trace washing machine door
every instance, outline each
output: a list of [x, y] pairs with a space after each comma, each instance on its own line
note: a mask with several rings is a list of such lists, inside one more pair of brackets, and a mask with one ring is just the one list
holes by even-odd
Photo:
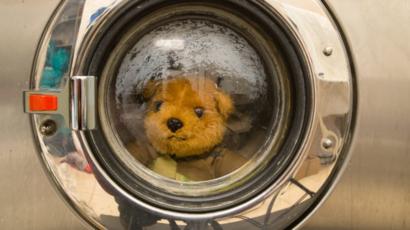
[[55, 185], [74, 210], [91, 225], [97, 228], [136, 229], [150, 226], [177, 229], [280, 229], [299, 225], [317, 206], [335, 183], [346, 162], [354, 115], [354, 88], [348, 56], [340, 33], [323, 5], [317, 1], [208, 1], [197, 0], [187, 1], [66, 0], [62, 2], [49, 24], [39, 48], [31, 82], [31, 89], [24, 93], [25, 111], [31, 114], [33, 130], [42, 160]]

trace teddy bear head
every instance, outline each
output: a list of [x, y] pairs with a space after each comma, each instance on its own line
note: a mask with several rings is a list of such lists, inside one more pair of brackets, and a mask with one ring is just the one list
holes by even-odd
[[147, 103], [147, 107], [144, 119], [144, 126], [147, 137], [156, 151], [162, 154], [168, 154], [179, 158], [198, 155], [205, 153], [212, 150], [216, 146], [222, 142], [226, 129], [226, 122], [229, 116], [233, 111], [234, 107], [230, 96], [224, 92], [211, 80], [202, 76], [177, 77], [161, 80], [153, 80], [148, 82], [144, 88], [143, 96]]

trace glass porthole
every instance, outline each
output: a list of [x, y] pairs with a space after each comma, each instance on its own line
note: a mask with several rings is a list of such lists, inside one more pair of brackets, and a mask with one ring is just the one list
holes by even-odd
[[[301, 62], [297, 58], [292, 47], [279, 37], [272, 39], [272, 35], [282, 33], [278, 30], [264, 30], [263, 25], [258, 26], [236, 14], [217, 5], [207, 6], [192, 4], [177, 4], [162, 8], [122, 28], [110, 45], [110, 51], [101, 66], [98, 92], [101, 132], [94, 132], [93, 138], [99, 146], [95, 149], [107, 163], [111, 173], [139, 196], [158, 194], [179, 202], [189, 199], [192, 204], [173, 208], [206, 210], [228, 205], [227, 197], [238, 202], [252, 195], [247, 189], [262, 189], [285, 169], [294, 156], [294, 149], [298, 143], [291, 139], [300, 137], [304, 123], [307, 95]], [[145, 188], [148, 194], [142, 194]], [[102, 142], [107, 144], [100, 148]], [[171, 11], [173, 16], [167, 17]]]
[[108, 74], [107, 90], [100, 93], [106, 96], [107, 121], [111, 124], [112, 133], [108, 131], [107, 136], [116, 143], [113, 147], [123, 163], [138, 175], [141, 168], [174, 180], [189, 182], [214, 180], [225, 176], [236, 177], [234, 172], [242, 168], [252, 172], [262, 166], [256, 163], [271, 159], [277, 153], [266, 148], [275, 136], [275, 130], [280, 120], [280, 93], [273, 84], [279, 85], [276, 74], [267, 79], [263, 62], [257, 52], [246, 39], [228, 27], [203, 19], [185, 19], [167, 23], [157, 27], [139, 39], [136, 43], [125, 55], [116, 72]]

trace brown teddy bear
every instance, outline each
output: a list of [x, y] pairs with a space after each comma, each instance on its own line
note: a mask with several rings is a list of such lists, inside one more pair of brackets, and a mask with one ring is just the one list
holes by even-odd
[[157, 154], [137, 152], [138, 147], [130, 147], [133, 154], [137, 159], [146, 164], [155, 172], [172, 179], [189, 181], [208, 180], [225, 175], [239, 168], [246, 162], [245, 158], [226, 149], [218, 146], [223, 141], [226, 130], [226, 121], [234, 109], [230, 96], [217, 87], [213, 81], [203, 76], [195, 76], [183, 77], [179, 76], [163, 80], [153, 80], [148, 82], [143, 91], [143, 97], [147, 103], [147, 107], [144, 118], [144, 128], [147, 139]]

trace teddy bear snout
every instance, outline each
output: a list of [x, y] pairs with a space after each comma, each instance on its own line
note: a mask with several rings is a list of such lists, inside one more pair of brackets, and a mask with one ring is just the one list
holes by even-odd
[[182, 121], [176, 118], [169, 118], [167, 121], [167, 125], [170, 130], [174, 133], [178, 130], [182, 128], [183, 126], [183, 125]]

